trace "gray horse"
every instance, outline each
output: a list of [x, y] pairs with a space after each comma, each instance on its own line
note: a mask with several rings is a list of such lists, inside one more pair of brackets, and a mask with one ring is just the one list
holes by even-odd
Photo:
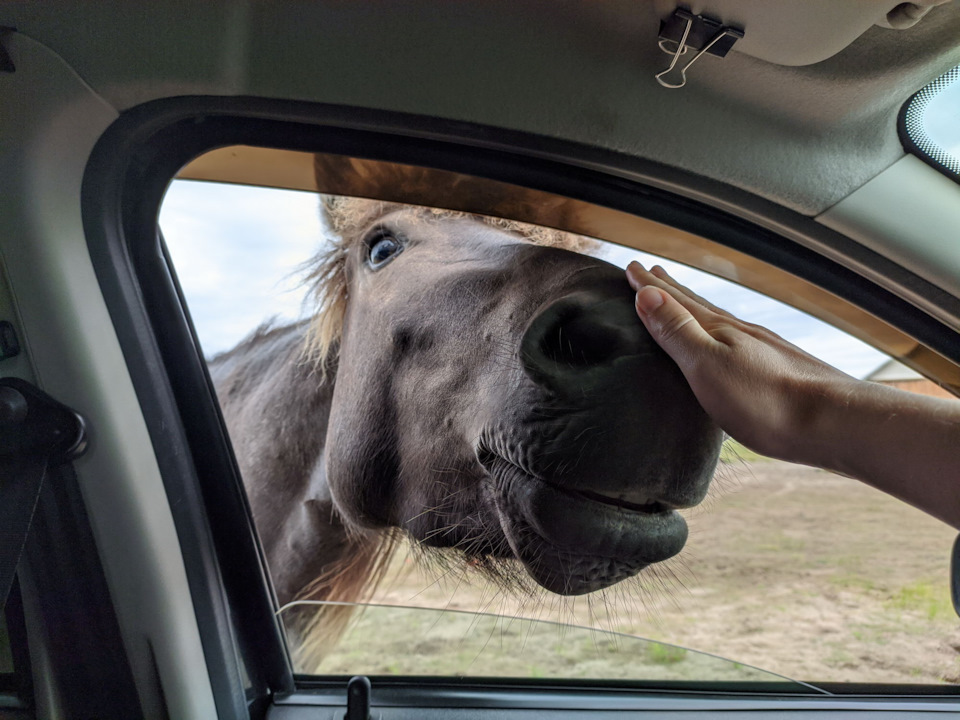
[[633, 310], [633, 294], [619, 268], [575, 251], [584, 238], [471, 215], [366, 200], [337, 198], [324, 202], [327, 223], [337, 237], [332, 249], [316, 259], [311, 276], [318, 313], [310, 322], [260, 330], [234, 349], [214, 359], [210, 366], [280, 604], [298, 598], [358, 601], [384, 569], [398, 528], [424, 548], [454, 548], [475, 565], [515, 560], [536, 583], [555, 593], [574, 596], [607, 587], [681, 551], [688, 532], [676, 509], [693, 506], [704, 497], [717, 460], [722, 434], [700, 407], [677, 368], [649, 337]]

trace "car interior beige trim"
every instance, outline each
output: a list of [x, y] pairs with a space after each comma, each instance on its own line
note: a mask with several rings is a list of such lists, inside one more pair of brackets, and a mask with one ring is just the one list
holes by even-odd
[[674, 260], [750, 288], [812, 315], [868, 343], [960, 394], [960, 367], [877, 317], [807, 281], [717, 242], [624, 212], [523, 187], [447, 171], [331, 155], [324, 157], [327, 176], [320, 188], [314, 177], [314, 156], [310, 153], [233, 145], [206, 153], [185, 166], [177, 176], [181, 179], [213, 181], [373, 198], [503, 217], [586, 235]]
[[[93, 146], [118, 113], [100, 98], [56, 54], [28, 37], [12, 32], [4, 41], [17, 69], [0, 81], [0, 136], [4, 141], [0, 160], [0, 196], [4, 231], [0, 238], [0, 258], [21, 325], [21, 346], [26, 348], [39, 387], [84, 416], [90, 429], [90, 448], [74, 465], [145, 717], [215, 717], [216, 709], [177, 533], [141, 407], [90, 257], [81, 214], [81, 182]], [[45, 664], [41, 645], [45, 632], [32, 633], [30, 652], [38, 684], [38, 717], [59, 717], [57, 677]], [[31, 622], [30, 567], [22, 575], [27, 622]], [[26, 357], [11, 367], [4, 363], [1, 373], [25, 377]]]
[[820, 223], [849, 237], [906, 268], [955, 296], [960, 297], [960, 184], [934, 169], [912, 154], [906, 156], [816, 218]]

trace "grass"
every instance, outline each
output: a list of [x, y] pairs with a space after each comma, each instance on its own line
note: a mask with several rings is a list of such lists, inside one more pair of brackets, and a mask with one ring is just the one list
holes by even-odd
[[793, 554], [805, 552], [808, 543], [802, 539], [788, 536], [782, 532], [776, 532], [771, 536], [767, 542], [757, 543], [757, 549], [766, 552], [784, 553]]
[[660, 665], [672, 665], [681, 662], [686, 658], [688, 651], [684, 648], [656, 643], [651, 643], [647, 648], [647, 654], [650, 661], [655, 664]]
[[[547, 623], [541, 624], [514, 618], [398, 608], [371, 608], [356, 616], [346, 635], [316, 671], [334, 674], [379, 674], [622, 679], [717, 680], [755, 681], [764, 679], [764, 675], [749, 667], [698, 654], [675, 646]], [[312, 671], [306, 667], [298, 667], [298, 671]]]
[[888, 605], [894, 609], [918, 612], [930, 620], [944, 620], [953, 618], [954, 612], [948, 586], [943, 582], [918, 581], [901, 587], [890, 599]]
[[864, 593], [874, 591], [878, 589], [878, 585], [872, 580], [858, 576], [848, 575], [837, 575], [829, 577], [829, 582], [838, 588], [859, 591]]
[[727, 438], [721, 446], [720, 457], [720, 462], [727, 464], [741, 462], [741, 463], [769, 460], [767, 457], [754, 452], [732, 438]]

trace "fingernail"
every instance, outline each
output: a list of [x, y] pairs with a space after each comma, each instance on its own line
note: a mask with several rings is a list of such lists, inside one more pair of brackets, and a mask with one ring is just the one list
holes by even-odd
[[664, 300], [662, 293], [656, 288], [649, 286], [645, 286], [638, 291], [636, 297], [636, 308], [645, 314], [652, 313], [663, 304]]
[[633, 288], [636, 290], [641, 286], [639, 275], [644, 269], [642, 265], [636, 261], [629, 263], [626, 269], [627, 278]]

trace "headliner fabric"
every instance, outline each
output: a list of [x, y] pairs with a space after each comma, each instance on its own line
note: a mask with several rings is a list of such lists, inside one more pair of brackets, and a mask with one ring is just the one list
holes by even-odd
[[812, 66], [785, 68], [732, 51], [725, 60], [706, 56], [691, 71], [687, 88], [664, 90], [653, 78], [669, 61], [655, 43], [659, 17], [652, 5], [623, 0], [598, 3], [497, 0], [472, 5], [435, 0], [400, 3], [299, 3], [292, 9], [268, 2], [171, 3], [10, 2], [0, 9], [0, 21], [54, 48], [115, 108], [124, 109], [155, 98], [188, 94], [251, 94], [402, 111], [509, 128], [585, 143], [665, 164], [748, 191], [810, 216], [823, 212], [904, 154], [896, 133], [896, 112], [913, 92], [960, 61], [960, 2], [934, 8], [917, 26], [903, 32], [873, 27], [841, 53]]

